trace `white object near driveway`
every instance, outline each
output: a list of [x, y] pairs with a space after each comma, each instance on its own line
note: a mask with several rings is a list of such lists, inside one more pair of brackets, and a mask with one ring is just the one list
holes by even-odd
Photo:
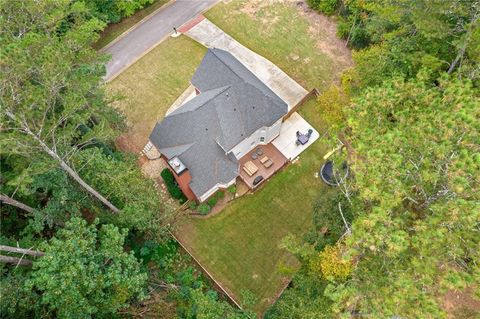
[[229, 52], [244, 65], [259, 79], [266, 85], [288, 105], [289, 110], [299, 102], [308, 92], [301, 86], [273, 63], [256, 53], [245, 47], [211, 22], [206, 18], [185, 32], [186, 35], [209, 48], [218, 48]]
[[[315, 141], [319, 138], [319, 133], [302, 117], [295, 111], [290, 117], [283, 122], [279, 135], [272, 143], [287, 159], [291, 160], [295, 158], [307, 148]], [[297, 145], [296, 141], [297, 139], [296, 132], [298, 131], [301, 133], [306, 134], [310, 128], [313, 132], [309, 139], [307, 143], [303, 145]]]

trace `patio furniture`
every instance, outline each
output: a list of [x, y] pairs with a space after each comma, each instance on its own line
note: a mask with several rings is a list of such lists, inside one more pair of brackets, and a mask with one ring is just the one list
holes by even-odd
[[309, 141], [309, 137], [307, 135], [299, 134], [301, 135], [297, 136], [297, 145], [304, 145]]
[[249, 176], [253, 176], [258, 170], [258, 167], [251, 161], [249, 161], [244, 164], [243, 169]]
[[242, 168], [244, 172], [245, 171], [250, 177], [254, 175], [255, 174], [251, 172], [247, 167], [243, 166]]
[[262, 156], [263, 155], [263, 151], [261, 147], [259, 147], [257, 148], [255, 153], [259, 156]]
[[308, 129], [308, 131], [306, 135], [309, 139], [313, 133], [313, 129], [309, 128], [311, 129]]
[[268, 157], [266, 156], [261, 159], [260, 158], [260, 162], [265, 166], [263, 167], [268, 168], [272, 166], [273, 165], [273, 161]]
[[251, 155], [252, 160], [254, 160], [258, 159], [258, 157], [257, 153], [253, 152]]
[[261, 176], [257, 176], [253, 181], [253, 185], [255, 186], [257, 185], [264, 179], [263, 176], [259, 175]]
[[270, 159], [269, 159], [264, 163], [262, 164], [266, 167], [264, 168], [268, 168], [272, 166], [273, 165], [273, 161]]

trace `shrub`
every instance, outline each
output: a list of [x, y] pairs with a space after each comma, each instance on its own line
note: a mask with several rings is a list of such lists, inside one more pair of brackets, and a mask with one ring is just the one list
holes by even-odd
[[188, 203], [189, 209], [194, 210], [197, 208], [197, 203], [195, 201], [191, 201]]
[[210, 197], [207, 202], [209, 206], [213, 207], [214, 206], [217, 204], [218, 200], [217, 196], [215, 195], [211, 197]]
[[168, 168], [164, 168], [166, 169], [162, 170], [161, 174], [160, 174], [162, 178], [166, 184], [174, 183], [175, 179], [173, 174]]
[[198, 205], [197, 209], [199, 213], [203, 215], [207, 215], [210, 212], [211, 208], [208, 204], [204, 203], [203, 203], [199, 205]]
[[216, 193], [217, 199], [223, 199], [225, 196], [225, 192], [222, 190], [221, 190]]
[[342, 259], [340, 251], [340, 247], [337, 245], [334, 246], [326, 245], [322, 252], [321, 252], [310, 260], [309, 265], [310, 270], [314, 273], [320, 274], [326, 279], [332, 281], [341, 280], [345, 280], [350, 274], [352, 270], [352, 262]]
[[337, 36], [341, 38], [342, 39], [347, 39], [352, 25], [350, 21], [343, 18], [340, 18], [338, 23], [337, 26]]
[[337, 9], [339, 1], [337, 0], [306, 0], [309, 5], [309, 6], [316, 10], [320, 11], [326, 14], [326, 15], [330, 15], [334, 14], [336, 9]]
[[228, 187], [227, 190], [230, 194], [235, 195], [237, 190], [236, 187], [236, 185], [232, 185]]
[[184, 203], [187, 199], [179, 187], [176, 181], [172, 172], [167, 168], [166, 168], [161, 172], [161, 176], [165, 183], [168, 191], [170, 195], [174, 198], [179, 200], [180, 202]]
[[223, 190], [220, 190], [218, 191], [208, 199], [207, 203], [212, 207], [216, 205], [218, 201], [219, 200], [224, 198], [225, 196], [225, 194]]

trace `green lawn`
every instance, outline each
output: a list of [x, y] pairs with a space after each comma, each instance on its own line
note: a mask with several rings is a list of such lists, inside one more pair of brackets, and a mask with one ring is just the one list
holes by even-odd
[[333, 79], [337, 77], [339, 69], [347, 67], [340, 61], [335, 61], [320, 49], [322, 45], [327, 43], [326, 37], [321, 34], [314, 37], [311, 28], [320, 27], [315, 25], [295, 8], [295, 4], [290, 4], [266, 1], [262, 3], [255, 1], [231, 1], [226, 4], [221, 2], [204, 15], [223, 30], [245, 46], [270, 60], [308, 90], [314, 88], [323, 89], [330, 85]]
[[156, 122], [162, 119], [166, 111], [176, 99], [189, 85], [192, 76], [207, 49], [184, 35], [176, 38], [168, 38], [145, 56], [123, 72], [112, 81], [107, 84], [107, 88], [110, 94], [117, 95], [124, 98], [114, 103], [115, 107], [124, 113], [130, 128], [129, 132], [122, 137], [121, 147], [126, 150], [137, 152], [141, 150], [147, 141], [148, 137]]
[[[252, 195], [247, 195], [232, 202], [219, 214], [209, 219], [189, 218], [177, 231], [178, 236], [182, 242], [188, 246], [195, 256], [213, 275], [228, 290], [239, 300], [243, 291], [247, 290], [253, 292], [258, 300], [254, 309], [259, 313], [264, 311], [274, 300], [275, 296], [283, 287], [288, 279], [278, 268], [284, 266], [297, 267], [297, 260], [286, 251], [278, 247], [281, 240], [288, 234], [294, 234], [300, 236], [310, 229], [312, 224], [312, 205], [315, 200], [326, 200], [333, 195], [334, 190], [323, 183], [320, 178], [313, 177], [323, 162], [322, 156], [329, 150], [322, 140], [318, 140], [300, 156], [300, 160], [280, 171], [260, 189]], [[310, 100], [302, 107], [301, 114], [322, 134], [325, 128], [320, 118], [315, 100]]]
[[[318, 171], [323, 161], [323, 156], [328, 150], [323, 140], [318, 140], [302, 154], [300, 160], [277, 173], [259, 190], [252, 195], [247, 195], [230, 203], [220, 214], [208, 219], [187, 219], [177, 232], [178, 236], [216, 279], [241, 302], [242, 292], [248, 290], [254, 293], [258, 300], [254, 308], [260, 313], [264, 311], [275, 299], [280, 290], [289, 279], [278, 270], [283, 266], [297, 266], [296, 258], [279, 248], [279, 242], [289, 233], [300, 236], [311, 228], [312, 208], [314, 200], [328, 200], [334, 190], [325, 186], [314, 174]], [[269, 59], [309, 90], [315, 87], [321, 90], [329, 86], [349, 64], [323, 51], [327, 37], [322, 35], [322, 30], [292, 4], [266, 1], [260, 2], [252, 0], [253, 6], [246, 2], [233, 1], [219, 4], [205, 14], [209, 19], [244, 45]], [[121, 145], [124, 149], [139, 150], [144, 145], [156, 121], [160, 120], [170, 105], [186, 88], [206, 49], [185, 36], [173, 39], [169, 38], [108, 84], [109, 91], [124, 95], [125, 99], [116, 103], [117, 107], [124, 112], [132, 129], [125, 137], [126, 142]], [[325, 128], [314, 99], [302, 106], [300, 113], [322, 134]]]
[[108, 25], [101, 34], [99, 40], [92, 46], [97, 50], [98, 50], [104, 47], [144, 18], [168, 2], [170, 0], [155, 0], [152, 4], [138, 11], [133, 15], [129, 17], [122, 19], [120, 22]]

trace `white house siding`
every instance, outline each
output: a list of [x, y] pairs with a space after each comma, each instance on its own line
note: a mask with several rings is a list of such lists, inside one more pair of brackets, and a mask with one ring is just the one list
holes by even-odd
[[205, 193], [198, 198], [198, 199], [200, 202], [204, 202], [206, 200], [211, 196], [217, 191], [222, 188], [223, 189], [227, 188], [232, 185], [235, 184], [236, 180], [236, 177], [226, 184], [218, 183], [213, 187]]
[[[263, 127], [254, 132], [252, 135], [241, 142], [230, 151], [238, 160], [242, 157], [255, 147], [259, 145], [264, 145], [269, 143], [275, 138], [279, 135], [281, 129], [282, 123], [281, 119], [274, 124], [270, 127]], [[263, 136], [264, 140], [262, 142], [261, 139]]]

